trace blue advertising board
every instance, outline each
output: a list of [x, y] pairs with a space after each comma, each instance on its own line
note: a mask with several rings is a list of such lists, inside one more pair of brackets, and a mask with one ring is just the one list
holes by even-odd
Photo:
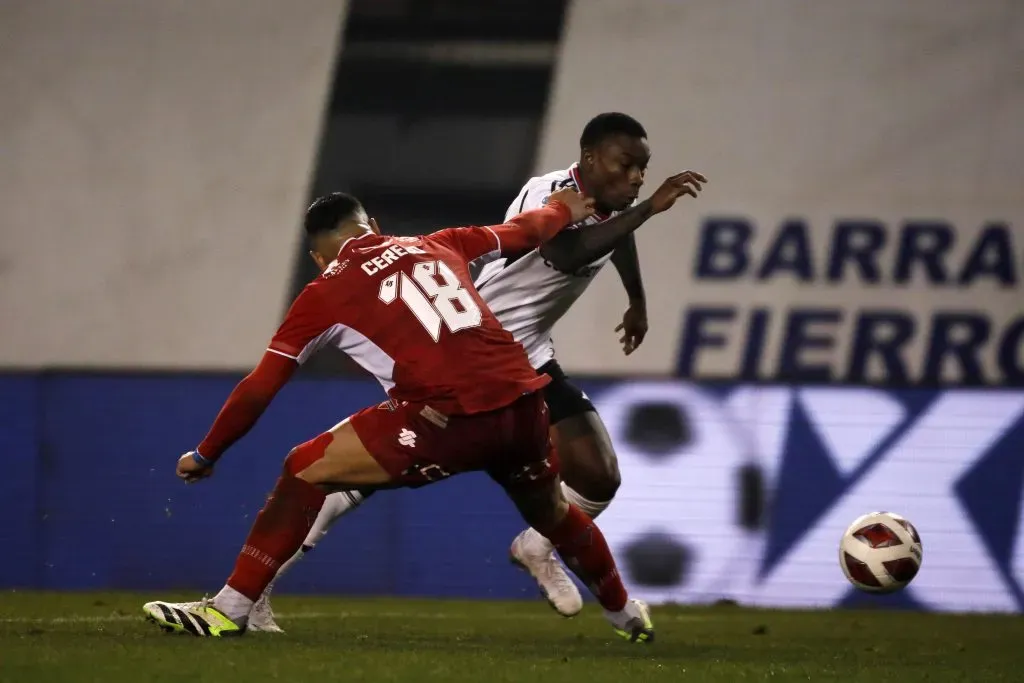
[[[632, 591], [655, 602], [705, 603], [723, 599], [761, 606], [832, 606], [857, 602], [837, 563], [838, 539], [852, 519], [871, 510], [891, 510], [912, 519], [924, 539], [924, 567], [909, 589], [881, 603], [939, 610], [1024, 611], [1024, 544], [1020, 522], [1024, 464], [1024, 391], [949, 389], [945, 390], [754, 386], [704, 386], [676, 381], [583, 382], [600, 411], [618, 450], [623, 483], [615, 502], [599, 520]], [[212, 480], [186, 487], [173, 476], [175, 458], [200, 440], [237, 378], [224, 376], [47, 374], [0, 376], [0, 448], [7, 473], [0, 481], [0, 542], [12, 554], [0, 566], [0, 586], [55, 589], [218, 589], [290, 448], [383, 396], [372, 381], [296, 380], [284, 390], [255, 429], [229, 453]], [[279, 587], [284, 592], [510, 598], [535, 596], [534, 586], [506, 563], [508, 543], [522, 526], [512, 506], [485, 475], [464, 475], [420, 490], [384, 492], [335, 526], [318, 548]]]

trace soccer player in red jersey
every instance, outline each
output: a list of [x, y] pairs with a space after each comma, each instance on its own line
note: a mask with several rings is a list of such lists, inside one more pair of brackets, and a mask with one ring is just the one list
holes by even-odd
[[549, 417], [541, 390], [551, 378], [532, 369], [522, 346], [498, 322], [472, 285], [468, 262], [493, 253], [516, 254], [533, 249], [566, 227], [590, 216], [594, 204], [570, 188], [552, 194], [545, 207], [525, 212], [496, 227], [446, 229], [421, 237], [384, 237], [356, 199], [340, 193], [318, 199], [307, 212], [306, 227], [323, 273], [298, 295], [256, 369], [233, 390], [201, 445], [178, 460], [177, 475], [190, 484], [211, 475], [216, 462], [232, 444], [245, 435], [305, 358], [329, 344], [345, 351], [383, 384], [391, 400], [361, 411], [289, 453], [276, 486], [255, 521], [226, 584], [213, 599], [189, 603], [148, 602], [143, 608], [148, 618], [166, 629], [213, 637], [244, 634], [250, 610], [284, 561], [292, 557], [313, 525], [328, 490], [337, 487], [368, 489], [421, 486], [464, 472], [484, 470], [504, 488], [528, 524], [550, 539], [566, 562], [594, 594], [617, 633], [635, 642], [653, 639], [653, 626], [646, 604], [628, 598], [604, 538], [591, 519], [564, 499], [559, 483], [557, 458], [549, 442]]
[[[623, 350], [628, 356], [643, 341], [647, 328], [645, 297], [632, 233], [652, 217], [671, 209], [682, 196], [698, 197], [707, 178], [695, 171], [685, 171], [669, 177], [644, 201], [636, 202], [645, 179], [650, 153], [646, 131], [637, 120], [623, 113], [607, 112], [590, 119], [581, 133], [579, 160], [568, 167], [529, 179], [506, 210], [506, 221], [520, 213], [542, 207], [552, 194], [568, 186], [595, 200], [595, 213], [565, 230], [536, 249], [509, 258], [495, 253], [470, 264], [476, 289], [499, 322], [522, 345], [536, 373], [551, 376], [551, 382], [542, 390], [548, 407], [553, 442], [559, 454], [563, 492], [567, 500], [594, 519], [610, 505], [621, 480], [613, 444], [593, 403], [562, 369], [556, 357], [552, 335], [554, 326], [570, 309], [608, 262], [615, 264], [627, 292], [630, 303], [621, 324]], [[510, 545], [510, 558], [535, 579], [542, 593], [557, 612], [569, 618], [583, 609], [583, 597], [547, 538], [531, 527], [519, 534]], [[366, 489], [331, 492], [300, 550], [278, 570], [276, 582], [322, 541], [329, 528], [343, 515], [361, 505], [372, 492]], [[271, 605], [272, 582], [250, 612], [248, 630], [280, 633]]]

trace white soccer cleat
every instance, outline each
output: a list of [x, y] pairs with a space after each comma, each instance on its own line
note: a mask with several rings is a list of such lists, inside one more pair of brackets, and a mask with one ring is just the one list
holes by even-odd
[[510, 550], [511, 561], [530, 574], [537, 582], [542, 593], [552, 607], [562, 616], [571, 617], [579, 613], [583, 606], [582, 596], [574, 583], [552, 551], [550, 543], [531, 527], [519, 534], [512, 543]]
[[651, 643], [654, 639], [654, 628], [649, 609], [646, 603], [640, 600], [628, 600], [623, 610], [616, 612], [604, 611], [605, 617], [611, 624], [618, 635], [632, 642]]
[[270, 603], [270, 590], [263, 593], [253, 607], [249, 614], [247, 626], [249, 631], [272, 633], [284, 633], [283, 629], [279, 627], [275, 620], [273, 610]]

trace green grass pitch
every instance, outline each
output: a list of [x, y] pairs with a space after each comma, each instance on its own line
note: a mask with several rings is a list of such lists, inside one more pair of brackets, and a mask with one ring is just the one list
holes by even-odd
[[0, 592], [0, 682], [52, 683], [93, 681], [100, 683], [266, 681], [392, 681], [466, 683], [530, 682], [645, 683], [656, 681], [885, 681], [1024, 681], [1024, 619], [1012, 616], [962, 616], [876, 611], [779, 611], [721, 607], [701, 608], [655, 607], [657, 642], [647, 647], [617, 639], [592, 602], [579, 617], [565, 621], [541, 602], [471, 602], [426, 600], [317, 598], [281, 596], [275, 603], [285, 635], [252, 634], [229, 641], [166, 634], [142, 619], [141, 604], [148, 599], [195, 599], [195, 595]]

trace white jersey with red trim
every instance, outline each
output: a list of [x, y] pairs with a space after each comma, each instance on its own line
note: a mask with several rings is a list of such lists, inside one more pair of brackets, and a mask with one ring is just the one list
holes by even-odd
[[[525, 349], [531, 364], [536, 370], [555, 357], [551, 334], [555, 323], [565, 314], [611, 257], [610, 253], [572, 273], [558, 271], [543, 257], [537, 248], [517, 258], [500, 258], [484, 264], [473, 263], [474, 282], [481, 296], [500, 323]], [[506, 220], [522, 212], [543, 206], [551, 194], [568, 186], [581, 192], [577, 163], [568, 168], [529, 179], [506, 212]], [[583, 229], [607, 220], [612, 215], [596, 215], [566, 229]]]

